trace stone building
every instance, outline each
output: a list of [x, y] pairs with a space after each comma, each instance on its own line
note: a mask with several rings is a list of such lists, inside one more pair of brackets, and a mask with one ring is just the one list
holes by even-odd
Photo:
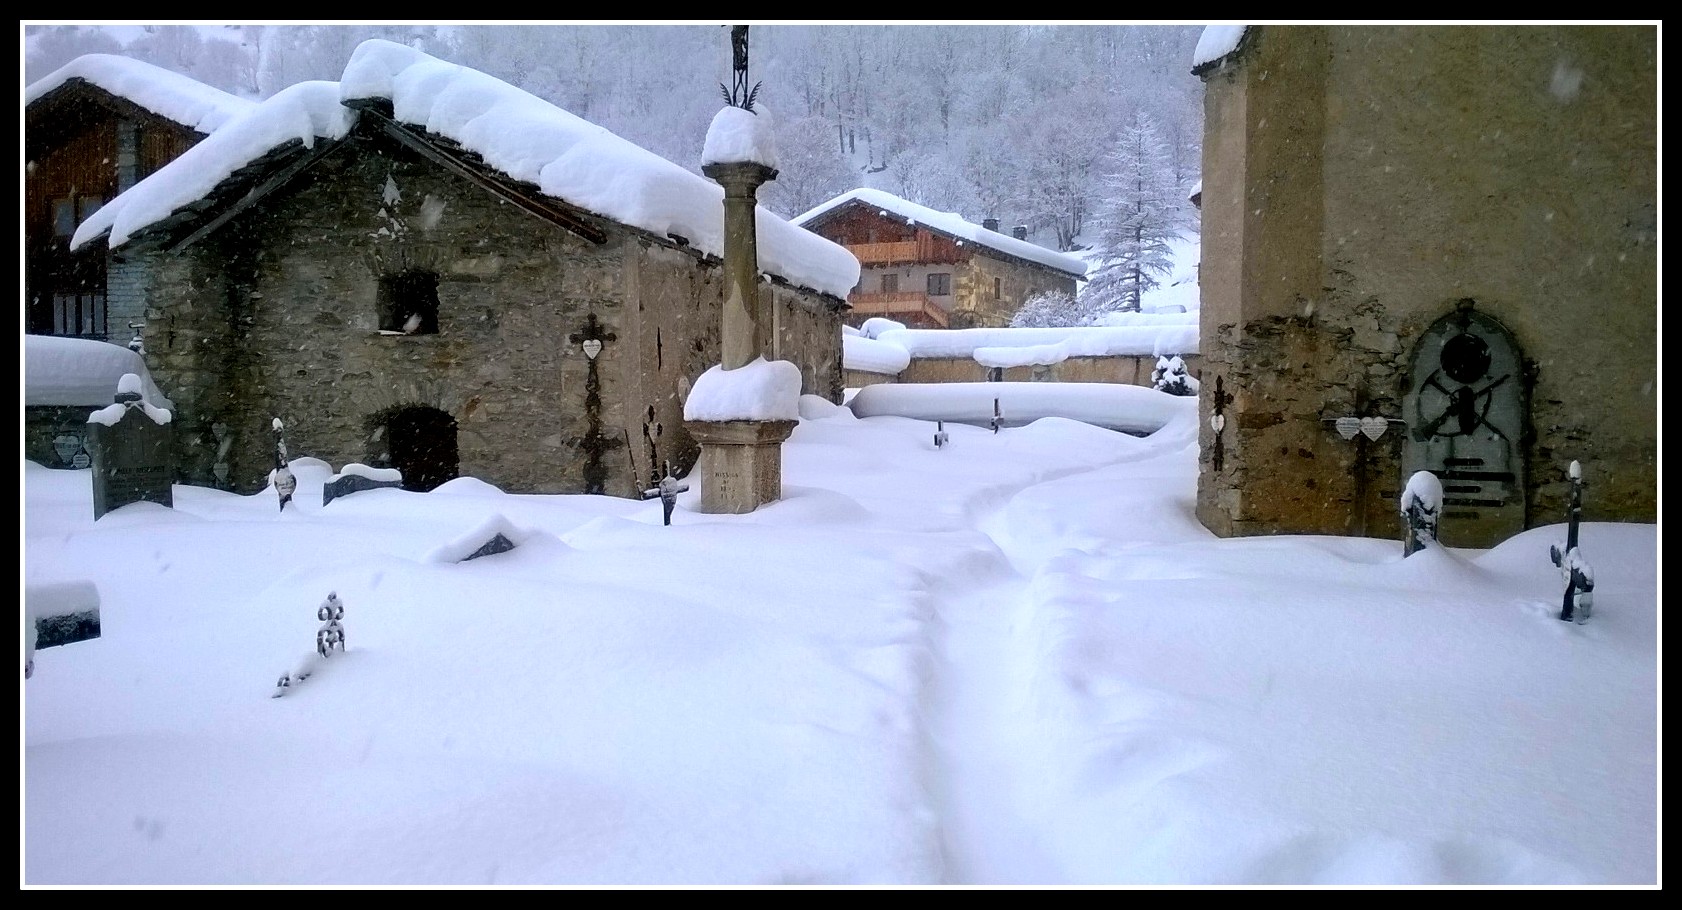
[[24, 191], [24, 332], [31, 334], [69, 336], [126, 343], [133, 337], [128, 324], [142, 320], [144, 310], [132, 275], [108, 262], [104, 248], [86, 248], [72, 253], [68, 244], [77, 225], [104, 204], [185, 151], [217, 127], [254, 107], [251, 102], [150, 64], [114, 55], [83, 55], [24, 89], [25, 186]]
[[[189, 481], [249, 490], [261, 485], [271, 464], [270, 420], [284, 418], [291, 453], [401, 469], [411, 489], [429, 489], [462, 473], [520, 492], [598, 492], [632, 496], [648, 484], [654, 455], [684, 466], [696, 456], [680, 415], [691, 382], [717, 361], [722, 292], [723, 194], [717, 185], [499, 80], [386, 41], [359, 46], [338, 83], [305, 83], [283, 90], [84, 222], [76, 242], [105, 241], [143, 274], [147, 297], [146, 356], [154, 377], [176, 404], [177, 461]], [[761, 265], [775, 323], [765, 354], [800, 366], [804, 392], [840, 400], [840, 315], [859, 266], [846, 251], [760, 210]]]
[[1585, 465], [1588, 519], [1654, 521], [1657, 514], [1657, 32], [1652, 26], [1350, 26], [1259, 26], [1206, 33], [1193, 69], [1206, 83], [1202, 197], [1202, 428], [1198, 517], [1219, 535], [1290, 533], [1396, 535], [1398, 492], [1416, 469], [1437, 472], [1446, 492], [1441, 537], [1451, 545], [1488, 546], [1522, 529], [1564, 520], [1571, 460]]
[[1005, 327], [1025, 300], [1036, 292], [1059, 290], [1072, 295], [1086, 268], [1083, 260], [1040, 247], [1023, 239], [1025, 228], [1014, 237], [998, 233], [996, 220], [977, 226], [952, 213], [940, 212], [876, 189], [854, 189], [797, 217], [794, 222], [844, 246], [858, 258], [862, 269], [860, 283], [850, 296], [849, 324], [856, 326], [872, 316], [883, 316], [916, 328]]

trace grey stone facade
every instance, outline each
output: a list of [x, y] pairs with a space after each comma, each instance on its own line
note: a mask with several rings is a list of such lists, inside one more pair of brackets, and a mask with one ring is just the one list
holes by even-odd
[[[415, 406], [453, 419], [460, 472], [517, 492], [580, 492], [593, 458], [611, 495], [637, 496], [651, 473], [642, 426], [650, 417], [662, 426], [660, 459], [688, 466], [697, 454], [680, 418], [689, 383], [717, 361], [723, 277], [721, 264], [671, 242], [601, 219], [607, 242], [595, 243], [504, 201], [473, 181], [374, 139], [353, 136], [287, 187], [180, 252], [147, 251], [134, 262], [146, 277], [146, 357], [154, 378], [175, 402], [180, 467], [190, 483], [213, 484], [218, 422], [230, 433], [228, 485], [244, 492], [260, 487], [272, 465], [268, 421], [283, 418], [293, 455], [378, 465], [390, 463], [389, 416]], [[840, 299], [764, 283], [774, 301], [776, 330], [766, 353], [800, 365], [807, 393], [840, 400]], [[392, 275], [428, 275], [436, 290], [436, 332], [408, 334], [381, 316]], [[609, 335], [596, 361], [599, 405], [594, 423], [587, 411], [589, 360], [571, 337], [593, 313]]]

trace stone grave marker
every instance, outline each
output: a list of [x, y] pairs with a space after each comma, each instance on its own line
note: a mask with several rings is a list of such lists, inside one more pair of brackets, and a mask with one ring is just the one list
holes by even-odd
[[143, 400], [139, 376], [126, 373], [120, 381], [114, 403], [90, 415], [86, 444], [93, 470], [93, 507], [95, 520], [112, 510], [135, 502], [148, 501], [173, 508], [172, 488], [173, 466], [171, 412], [151, 405]]
[[323, 507], [335, 499], [366, 490], [389, 488], [402, 489], [401, 471], [394, 468], [373, 468], [353, 462], [345, 466], [340, 472], [333, 475], [323, 487]]

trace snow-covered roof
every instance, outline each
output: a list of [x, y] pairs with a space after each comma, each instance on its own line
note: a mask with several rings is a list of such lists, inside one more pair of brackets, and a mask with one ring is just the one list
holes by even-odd
[[204, 134], [209, 134], [255, 107], [255, 103], [199, 82], [189, 77], [136, 59], [111, 54], [89, 54], [77, 58], [24, 88], [24, 102], [26, 106], [74, 79], [81, 79], [158, 115]]
[[[117, 246], [175, 211], [204, 197], [222, 180], [293, 138], [311, 147], [318, 137], [339, 138], [347, 133], [358, 115], [348, 104], [371, 100], [390, 101], [394, 120], [454, 141], [481, 158], [485, 165], [571, 205], [662, 237], [677, 236], [702, 253], [722, 257], [724, 251], [723, 190], [719, 185], [501, 80], [400, 44], [374, 38], [355, 49], [338, 83], [304, 83], [277, 94], [99, 210], [77, 230], [73, 243], [80, 245], [110, 229], [110, 245]], [[859, 264], [851, 253], [760, 208], [757, 214], [760, 269], [794, 284], [844, 298], [858, 282]]]
[[312, 149], [319, 138], [338, 139], [346, 135], [355, 121], [355, 112], [341, 105], [337, 82], [313, 81], [289, 86], [255, 106], [97, 210], [80, 225], [71, 239], [73, 250], [109, 232], [108, 244], [114, 249], [177, 210], [204, 197], [234, 173], [282, 144], [296, 139]]
[[140, 392], [148, 403], [167, 409], [174, 407], [153, 382], [140, 355], [125, 347], [101, 341], [45, 335], [24, 335], [25, 363], [24, 406], [98, 407], [111, 404], [125, 375], [132, 374], [140, 379]]
[[883, 191], [869, 188], [859, 188], [845, 193], [815, 207], [794, 219], [795, 224], [807, 226], [825, 214], [847, 204], [856, 202], [906, 219], [957, 239], [974, 243], [1082, 278], [1086, 271], [1086, 263], [1079, 258], [1043, 248], [1035, 244], [987, 229], [964, 219], [956, 213], [938, 211]]
[[1237, 49], [1249, 26], [1241, 24], [1206, 25], [1195, 48], [1192, 66], [1194, 74], [1209, 67]]

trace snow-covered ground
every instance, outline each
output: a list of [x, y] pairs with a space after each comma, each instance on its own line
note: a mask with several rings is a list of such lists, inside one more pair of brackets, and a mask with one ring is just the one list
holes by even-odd
[[[1658, 883], [1658, 582], [1655, 526], [1588, 523], [1581, 540], [1597, 579], [1594, 619], [1581, 626], [1556, 620], [1561, 584], [1546, 555], [1562, 528], [1538, 528], [1489, 551], [1429, 550], [1403, 561], [1399, 541], [1306, 537], [1216, 540], [1194, 520], [1195, 416], [1189, 409], [1147, 439], [1053, 418], [1000, 432], [949, 424], [950, 444], [936, 450], [931, 423], [852, 412], [803, 398], [801, 424], [785, 448], [785, 499], [746, 516], [699, 515], [692, 489], [666, 528], [658, 504], [602, 497], [509, 495], [467, 477], [427, 494], [375, 489], [319, 505], [330, 465], [299, 457], [295, 504], [178, 485], [174, 510], [140, 502], [91, 521], [89, 474], [24, 465], [24, 582], [93, 581], [102, 601], [102, 638], [39, 652], [23, 694], [23, 884], [529, 884], [1320, 883]], [[282, 698], [270, 698], [278, 676], [312, 659], [318, 606], [331, 591], [343, 602], [347, 646]], [[436, 560], [493, 527], [513, 531], [518, 549], [460, 564]]]

